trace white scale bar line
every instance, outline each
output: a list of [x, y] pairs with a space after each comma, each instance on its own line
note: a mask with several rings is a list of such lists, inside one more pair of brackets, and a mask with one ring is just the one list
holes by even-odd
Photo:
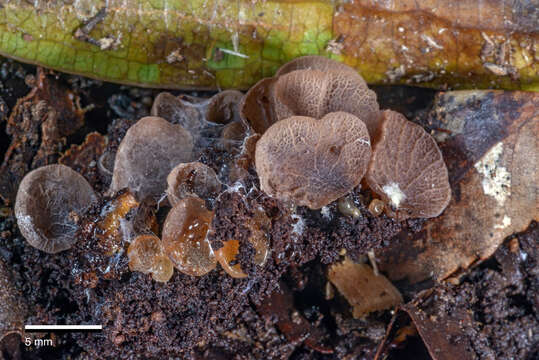
[[25, 330], [102, 330], [102, 325], [25, 325]]

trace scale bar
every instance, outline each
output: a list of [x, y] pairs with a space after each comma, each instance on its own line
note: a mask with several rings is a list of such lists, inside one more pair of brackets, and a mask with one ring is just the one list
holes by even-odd
[[102, 330], [103, 326], [101, 325], [25, 325], [25, 330], [30, 331], [38, 331], [42, 332], [51, 331], [98, 331]]

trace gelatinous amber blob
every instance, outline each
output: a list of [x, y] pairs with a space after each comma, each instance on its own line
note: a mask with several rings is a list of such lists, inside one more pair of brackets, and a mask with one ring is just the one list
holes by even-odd
[[198, 276], [204, 275], [216, 267], [216, 259], [207, 237], [208, 232], [214, 213], [206, 209], [204, 201], [200, 198], [190, 197], [181, 200], [170, 211], [165, 221], [162, 234], [162, 238], [165, 251], [176, 268], [182, 272], [189, 275]]
[[138, 271], [144, 273], [152, 273], [152, 277], [155, 281], [166, 282], [173, 276], [173, 265], [169, 258], [165, 255], [161, 240], [155, 235], [148, 234], [146, 235], [139, 235], [132, 241], [128, 249], [127, 253], [129, 260], [128, 264], [131, 271]]
[[[258, 266], [263, 266], [266, 262], [269, 252], [269, 245], [265, 234], [270, 224], [270, 220], [269, 219], [262, 210], [256, 209], [253, 219], [246, 224], [252, 232], [249, 240], [255, 249], [255, 254], [252, 262]], [[238, 254], [240, 245], [238, 240], [232, 239], [225, 242], [223, 247], [215, 251], [215, 255], [220, 264], [229, 275], [235, 278], [243, 278], [248, 276], [242, 270], [240, 264], [235, 264], [231, 265], [231, 262], [235, 261]]]
[[382, 200], [378, 199], [373, 199], [370, 203], [368, 207], [369, 211], [375, 216], [378, 216], [382, 214], [384, 210], [385, 206], [384, 202]]
[[106, 256], [110, 256], [116, 253], [123, 247], [121, 225], [122, 219], [125, 219], [129, 211], [138, 207], [139, 203], [130, 192], [127, 192], [122, 194], [112, 201], [110, 205], [104, 209], [104, 218], [98, 225], [101, 230], [103, 230], [102, 240], [100, 243], [104, 250]]
[[132, 271], [137, 271], [145, 273], [151, 272], [155, 262], [155, 257], [163, 254], [163, 250], [158, 237], [154, 235], [138, 235], [131, 243], [128, 248], [127, 254], [129, 259], [129, 269]]
[[161, 255], [154, 258], [154, 262], [153, 266], [151, 270], [153, 280], [160, 282], [168, 282], [172, 276], [174, 271], [173, 265], [170, 259], [165, 255]]
[[239, 252], [239, 241], [232, 239], [224, 242], [223, 247], [215, 251], [215, 255], [220, 264], [227, 273], [231, 276], [235, 278], [243, 278], [248, 276], [242, 270], [240, 264], [229, 265], [232, 261], [236, 260], [236, 257]]

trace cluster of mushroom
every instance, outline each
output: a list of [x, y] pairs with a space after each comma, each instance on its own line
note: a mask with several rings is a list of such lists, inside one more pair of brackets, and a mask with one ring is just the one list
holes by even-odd
[[441, 153], [434, 139], [420, 126], [409, 121], [401, 114], [390, 110], [380, 111], [375, 94], [356, 71], [343, 64], [318, 56], [307, 56], [293, 61], [280, 68], [274, 77], [261, 80], [247, 93], [242, 102], [241, 115], [250, 127], [262, 135], [256, 146], [255, 165], [263, 191], [281, 200], [318, 209], [345, 195], [358, 185], [365, 175], [367, 185], [385, 202], [387, 213], [401, 220], [412, 217], [434, 217], [439, 215], [449, 203], [451, 194], [446, 166]]
[[[203, 106], [200, 102], [182, 103], [186, 108], [177, 124], [156, 116], [144, 117], [128, 129], [116, 152], [112, 179], [109, 191], [111, 195], [118, 194], [107, 207], [102, 209], [98, 227], [104, 240], [100, 246], [106, 256], [121, 254], [128, 242], [127, 254], [131, 270], [151, 274], [155, 281], [167, 282], [173, 274], [173, 267], [186, 274], [200, 276], [214, 269], [219, 261], [227, 273], [234, 277], [246, 277], [239, 264], [232, 264], [239, 252], [239, 242], [230, 238], [221, 249], [213, 250], [208, 239], [214, 214], [205, 205], [211, 199], [215, 199], [221, 191], [222, 185], [213, 169], [195, 160], [199, 156], [200, 148], [215, 140], [221, 142], [220, 146], [233, 152], [230, 145], [238, 142], [238, 132], [242, 133], [243, 126], [238, 127], [238, 110], [226, 111], [230, 104], [238, 104], [237, 92], [223, 92], [209, 100], [211, 106]], [[97, 198], [90, 184], [79, 174], [64, 165], [50, 165], [32, 171], [25, 176], [19, 188], [16, 203], [16, 216], [23, 236], [35, 247], [46, 252], [55, 253], [70, 248], [75, 241], [79, 218]], [[128, 214], [135, 210], [144, 202], [159, 206], [163, 200], [164, 193], [172, 208], [165, 219], [160, 238], [156, 235], [160, 229], [150, 226], [138, 234], [129, 222]], [[253, 261], [256, 265], [264, 265], [269, 253], [269, 245], [266, 238], [266, 232], [269, 221], [264, 211], [256, 210], [253, 221], [246, 225], [252, 230], [250, 240], [256, 251]], [[155, 115], [175, 116], [164, 106], [177, 99], [166, 93], [159, 95], [152, 111]], [[194, 114], [202, 109], [206, 109], [203, 114]]]
[[[244, 151], [252, 152], [262, 191], [283, 201], [318, 209], [342, 197], [358, 186], [364, 176], [368, 185], [385, 202], [387, 214], [403, 219], [410, 217], [433, 217], [439, 215], [450, 201], [450, 191], [446, 166], [434, 139], [420, 127], [393, 111], [380, 111], [375, 95], [355, 71], [343, 64], [320, 57], [310, 56], [297, 59], [283, 66], [273, 78], [263, 79], [244, 95], [236, 91], [225, 91], [207, 100], [185, 97], [183, 101], [164, 92], [157, 97], [150, 116], [141, 119], [127, 131], [116, 152], [110, 194], [116, 194], [126, 188], [130, 191], [119, 211], [108, 215], [104, 227], [106, 234], [117, 233], [122, 219], [143, 200], [159, 206], [165, 193], [171, 208], [162, 227], [161, 238], [157, 237], [158, 229], [122, 236], [127, 244], [130, 270], [151, 273], [154, 280], [167, 282], [173, 274], [173, 267], [186, 274], [200, 276], [214, 269], [218, 261], [229, 275], [239, 278], [247, 276], [237, 261], [240, 244], [237, 239], [228, 239], [220, 249], [213, 249], [208, 239], [214, 214], [206, 205], [220, 194], [223, 186], [214, 170], [198, 161], [200, 150], [218, 138], [220, 147], [231, 153], [235, 151], [231, 144], [243, 144]], [[82, 176], [64, 165], [49, 165], [30, 172], [23, 180], [18, 191], [15, 210], [21, 232], [31, 245], [49, 253], [66, 250], [74, 243], [78, 219], [97, 198], [92, 188]], [[251, 233], [249, 241], [256, 251], [251, 260], [258, 266], [264, 265], [270, 251], [267, 236], [270, 222], [263, 209], [251, 209], [255, 216], [246, 225]]]

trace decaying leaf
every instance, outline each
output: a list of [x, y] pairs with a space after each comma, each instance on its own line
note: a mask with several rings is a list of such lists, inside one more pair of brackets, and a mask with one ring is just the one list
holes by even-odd
[[[451, 360], [455, 359], [466, 360], [470, 360], [475, 358], [471, 350], [467, 339], [463, 334], [463, 327], [473, 327], [473, 319], [470, 313], [461, 308], [457, 308], [446, 311], [437, 307], [443, 302], [437, 302], [434, 298], [435, 292], [428, 290], [409, 303], [400, 306], [393, 320], [390, 324], [387, 330], [387, 334], [391, 334], [394, 327], [400, 322], [404, 322], [404, 318], [403, 314], [406, 314], [417, 331], [432, 358], [436, 360]], [[389, 336], [381, 343], [375, 359], [383, 359], [382, 355], [388, 350], [388, 341]]]
[[359, 318], [373, 311], [383, 310], [391, 308], [403, 302], [403, 299], [400, 293], [383, 274], [376, 275], [371, 267], [366, 264], [356, 263], [347, 258], [344, 261], [331, 265], [328, 272], [328, 278], [353, 307], [353, 314], [354, 318]]
[[0, 53], [23, 61], [104, 80], [164, 88], [247, 88], [263, 77], [270, 76], [283, 63], [303, 55], [321, 55], [333, 58], [352, 66], [370, 83], [418, 84], [436, 87], [538, 89], [539, 63], [537, 59], [537, 5], [536, 1], [470, 0], [447, 1], [413, 0], [388, 1], [370, 0], [205, 0], [185, 0], [33, 1], [11, 0], [0, 2]]
[[449, 177], [452, 190], [452, 199], [448, 207], [441, 216], [428, 221], [421, 232], [414, 234], [403, 232], [395, 238], [392, 246], [381, 256], [382, 266], [392, 280], [407, 278], [414, 283], [432, 277], [439, 280], [447, 277], [459, 269], [465, 269], [471, 265], [487, 258], [496, 250], [506, 236], [525, 230], [533, 219], [537, 220], [539, 216], [537, 205], [538, 163], [537, 135], [539, 131], [539, 95], [533, 93], [485, 91], [445, 92], [438, 96], [428, 120], [435, 133], [449, 171]]
[[86, 136], [84, 142], [80, 145], [71, 145], [69, 149], [58, 159], [58, 163], [68, 166], [81, 174], [94, 186], [98, 181], [99, 172], [98, 171], [98, 162], [107, 145], [108, 139], [104, 136], [96, 132], [92, 132]]
[[30, 170], [46, 165], [55, 163], [65, 142], [65, 137], [72, 134], [83, 125], [84, 117], [84, 110], [80, 108], [78, 96], [55, 80], [46, 76], [42, 70], [38, 70], [35, 86], [28, 95], [19, 99], [12, 111], [5, 131], [11, 136], [12, 141], [5, 154], [3, 162], [0, 168], [0, 198], [9, 203], [14, 200], [17, 188], [24, 175]]
[[333, 349], [327, 346], [322, 343], [324, 335], [320, 329], [314, 327], [294, 308], [292, 291], [281, 281], [280, 289], [273, 292], [258, 308], [259, 313], [266, 318], [275, 320], [278, 328], [287, 338], [292, 343], [299, 343], [304, 342], [308, 347], [321, 353], [328, 354], [333, 353]]

